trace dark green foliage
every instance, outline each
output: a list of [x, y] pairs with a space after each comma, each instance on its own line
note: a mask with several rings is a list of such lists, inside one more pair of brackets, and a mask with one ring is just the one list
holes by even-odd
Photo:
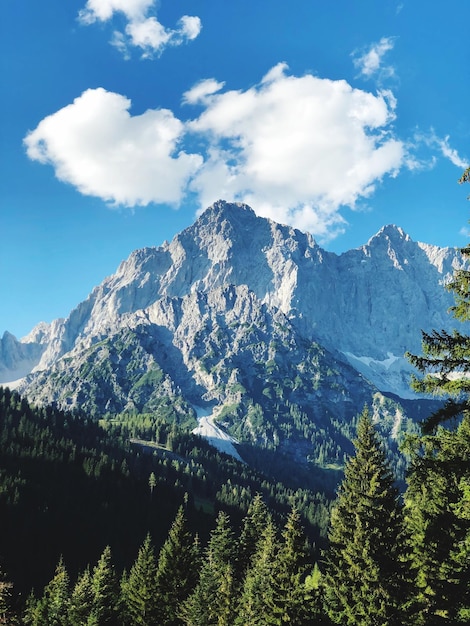
[[421, 625], [439, 624], [441, 619], [457, 623], [467, 623], [470, 615], [470, 501], [469, 497], [470, 473], [470, 416], [467, 412], [455, 433], [440, 428], [434, 436], [427, 436], [416, 442], [406, 497], [406, 521], [409, 532], [410, 564], [414, 579], [413, 594], [407, 610], [415, 616], [415, 623]]
[[103, 552], [98, 563], [94, 569], [91, 581], [92, 599], [91, 624], [98, 626], [111, 625], [116, 624], [117, 616], [117, 612], [116, 608], [118, 601], [118, 584], [114, 566], [112, 562], [111, 550], [108, 545]]
[[258, 549], [258, 545], [261, 538], [271, 517], [269, 511], [260, 494], [256, 494], [249, 507], [247, 514], [243, 521], [240, 536], [238, 543], [236, 561], [236, 572], [237, 580], [242, 581], [252, 561], [254, 556]]
[[201, 568], [198, 582], [194, 591], [183, 604], [180, 615], [184, 623], [193, 626], [232, 626], [235, 614], [234, 597], [235, 582], [234, 575], [234, 568], [236, 544], [230, 521], [226, 513], [220, 512], [217, 518], [215, 529], [212, 531]]
[[89, 568], [86, 568], [84, 572], [79, 576], [73, 588], [70, 598], [68, 612], [68, 622], [70, 626], [79, 626], [86, 625], [92, 613], [94, 596], [92, 584], [92, 577]]
[[[433, 414], [423, 425], [424, 436], [413, 440], [408, 444], [413, 456], [406, 494], [406, 519], [409, 532], [410, 562], [414, 583], [408, 609], [417, 625], [431, 625], [445, 623], [470, 623], [470, 494], [470, 336], [456, 330], [452, 333], [434, 331], [423, 334], [423, 356], [408, 355], [409, 359], [418, 369], [422, 377], [414, 377], [413, 386], [417, 391], [448, 397], [443, 408]], [[448, 288], [454, 293], [455, 304], [451, 309], [453, 316], [462, 323], [470, 322], [470, 272], [466, 266], [456, 271]], [[470, 261], [470, 244], [461, 250], [464, 261]], [[459, 182], [470, 182], [470, 169], [466, 169]], [[440, 425], [444, 423], [448, 431]]]
[[128, 577], [122, 586], [124, 622], [132, 626], [150, 626], [158, 624], [157, 617], [157, 604], [156, 561], [153, 547], [150, 535], [147, 535], [139, 551], [137, 559], [131, 569]]
[[249, 624], [255, 626], [275, 623], [272, 611], [275, 599], [274, 577], [273, 575], [276, 565], [279, 547], [276, 530], [272, 520], [268, 519], [258, 538], [256, 550], [253, 554], [248, 566], [239, 595], [237, 610], [236, 626], [243, 626]]
[[198, 578], [200, 563], [199, 545], [189, 530], [183, 507], [180, 507], [169, 532], [168, 537], [162, 547], [159, 555], [156, 574], [156, 581], [158, 600], [158, 618], [160, 626], [176, 626], [183, 623], [178, 616], [179, 608], [194, 589]]
[[293, 509], [289, 515], [282, 533], [282, 540], [273, 569], [273, 593], [268, 604], [268, 611], [272, 616], [270, 623], [281, 625], [286, 622], [299, 626], [311, 624], [310, 608], [306, 598], [305, 582], [307, 557], [305, 539], [298, 510]]
[[325, 581], [328, 613], [334, 623], [345, 625], [402, 625], [399, 609], [403, 591], [400, 547], [402, 543], [402, 514], [398, 499], [398, 492], [394, 485], [394, 477], [387, 463], [385, 453], [373, 426], [369, 411], [365, 407], [358, 424], [357, 439], [355, 443], [356, 453], [346, 464], [344, 479], [339, 489], [336, 503], [332, 511], [329, 539], [330, 543], [325, 555]]
[[69, 576], [62, 558], [61, 558], [56, 568], [54, 576], [45, 588], [42, 597], [37, 600], [33, 597], [30, 598], [24, 618], [24, 623], [33, 626], [63, 626], [67, 624], [68, 601], [69, 595]]
[[[432, 415], [424, 425], [425, 432], [432, 432], [440, 423], [461, 417], [465, 412], [470, 411], [470, 378], [466, 375], [470, 370], [470, 337], [458, 330], [451, 332], [433, 330], [431, 333], [422, 332], [422, 343], [423, 355], [414, 355], [407, 352], [407, 357], [423, 376], [421, 377], [413, 376], [412, 387], [419, 392], [448, 397], [444, 407]], [[465, 267], [454, 272], [453, 280], [447, 285], [448, 290], [453, 292], [455, 303], [451, 310], [454, 317], [459, 321], [463, 323], [470, 321], [470, 271]], [[470, 260], [470, 244], [460, 250], [464, 261]], [[464, 173], [459, 182], [469, 182], [469, 168]]]
[[[139, 539], [150, 530], [158, 548], [163, 544], [169, 526], [186, 491], [188, 495], [187, 516], [192, 532], [199, 534], [203, 543], [208, 539], [208, 517], [215, 508], [226, 507], [238, 524], [247, 510], [254, 494], [259, 492], [277, 516], [285, 514], [292, 502], [302, 511], [310, 538], [317, 543], [326, 532], [330, 502], [328, 496], [305, 489], [289, 487], [253, 470], [214, 450], [207, 442], [149, 414], [110, 416], [96, 423], [83, 416], [66, 414], [50, 408], [42, 409], [33, 408], [15, 393], [0, 387], [0, 512], [2, 523], [0, 538], [0, 554], [17, 591], [26, 596], [32, 587], [43, 588], [62, 552], [71, 575], [75, 576], [93, 562], [106, 544], [111, 544], [118, 569], [129, 568], [139, 546]], [[154, 491], [150, 491], [149, 478], [155, 476]], [[131, 439], [141, 443], [130, 444]]]

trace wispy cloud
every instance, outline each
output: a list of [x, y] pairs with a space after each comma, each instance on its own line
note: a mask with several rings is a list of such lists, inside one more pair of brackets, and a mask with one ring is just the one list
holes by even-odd
[[196, 194], [202, 209], [218, 198], [247, 201], [258, 213], [312, 232], [323, 242], [345, 227], [340, 211], [343, 206], [354, 208], [360, 199], [369, 198], [385, 176], [395, 176], [405, 164], [407, 156], [404, 143], [393, 134], [396, 101], [390, 92], [374, 94], [351, 87], [346, 81], [322, 79], [309, 74], [298, 77], [289, 75], [287, 66], [281, 63], [270, 70], [257, 84], [246, 90], [224, 90], [224, 83], [211, 78], [197, 83], [182, 96], [183, 102], [203, 109], [193, 119], [179, 120], [172, 111], [157, 108], [135, 116], [130, 113], [131, 102], [122, 95], [99, 89], [86, 91], [71, 104], [44, 119], [24, 139], [29, 158], [53, 165], [58, 178], [73, 185], [82, 193], [99, 197], [110, 203], [131, 206], [153, 203], [180, 203], [187, 193]]
[[451, 137], [447, 136], [442, 139], [436, 137], [436, 141], [441, 151], [443, 156], [448, 159], [456, 166], [462, 169], [469, 167], [469, 162], [463, 159], [458, 153], [456, 149], [450, 147], [449, 142], [450, 138]]
[[355, 67], [363, 77], [368, 78], [376, 77], [383, 79], [394, 75], [394, 69], [392, 65], [385, 65], [384, 60], [386, 53], [392, 50], [395, 44], [396, 37], [382, 37], [379, 42], [372, 44], [368, 49], [357, 50], [352, 53], [353, 62]]
[[132, 47], [140, 49], [142, 58], [152, 58], [161, 54], [167, 46], [175, 46], [194, 39], [199, 35], [202, 25], [199, 17], [185, 15], [181, 17], [174, 29], [168, 28], [158, 21], [156, 15], [149, 15], [150, 11], [155, 10], [156, 0], [87, 0], [86, 7], [79, 12], [79, 21], [84, 25], [90, 25], [97, 21], [106, 22], [112, 19], [115, 13], [120, 13], [124, 15], [127, 21], [124, 31], [115, 30], [112, 37], [111, 42], [126, 58], [130, 57]]
[[417, 166], [416, 169], [431, 169], [437, 162], [438, 154], [449, 160], [454, 165], [460, 169], [466, 169], [469, 165], [469, 161], [460, 155], [457, 150], [450, 145], [450, 136], [440, 137], [436, 134], [435, 130], [432, 127], [427, 133], [420, 130], [416, 131], [413, 140], [414, 152], [418, 153], [422, 146], [426, 146], [426, 158], [416, 159]]

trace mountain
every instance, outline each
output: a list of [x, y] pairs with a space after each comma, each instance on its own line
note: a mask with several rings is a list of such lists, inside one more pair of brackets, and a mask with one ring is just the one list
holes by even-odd
[[51, 403], [61, 408], [81, 408], [96, 415], [129, 411], [156, 411], [179, 421], [196, 424], [196, 415], [209, 414], [240, 440], [275, 448], [290, 440], [307, 443], [330, 441], [326, 456], [340, 460], [346, 445], [338, 442], [351, 435], [351, 421], [367, 401], [395, 433], [406, 411], [383, 394], [394, 394], [402, 398], [413, 397], [408, 386], [410, 368], [403, 356], [406, 350], [420, 353], [421, 329], [450, 328], [453, 322], [446, 313], [453, 299], [444, 286], [462, 262], [458, 250], [416, 243], [397, 226], [386, 226], [364, 246], [339, 255], [322, 250], [310, 235], [257, 216], [246, 204], [218, 201], [204, 212], [193, 225], [159, 247], [136, 250], [80, 304], [66, 318], [38, 326], [20, 342], [7, 332], [1, 340], [0, 373], [5, 384], [23, 375], [17, 390], [38, 404]]

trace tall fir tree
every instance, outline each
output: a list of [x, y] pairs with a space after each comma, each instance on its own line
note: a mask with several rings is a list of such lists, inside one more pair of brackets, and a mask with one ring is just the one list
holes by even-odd
[[93, 605], [93, 599], [92, 576], [89, 568], [86, 568], [84, 572], [79, 576], [73, 588], [71, 595], [67, 614], [69, 626], [82, 626], [87, 625], [92, 613]]
[[296, 626], [306, 626], [313, 623], [305, 586], [307, 556], [306, 549], [306, 540], [303, 530], [299, 513], [297, 509], [293, 508], [287, 518], [282, 534], [282, 539], [272, 571], [273, 585], [274, 592], [268, 602], [268, 611], [271, 615], [271, 623], [279, 626], [285, 623], [289, 623]]
[[[420, 376], [413, 376], [412, 386], [416, 391], [446, 398], [442, 407], [423, 423], [423, 437], [410, 445], [412, 460], [406, 495], [406, 521], [409, 528], [410, 563], [414, 576], [414, 587], [409, 609], [413, 612], [415, 624], [468, 623], [470, 618], [470, 519], [468, 491], [470, 482], [470, 336], [458, 330], [451, 332], [433, 330], [422, 335], [422, 355], [408, 354], [409, 361], [420, 371]], [[460, 250], [466, 265], [455, 271], [448, 288], [454, 295], [455, 303], [451, 310], [454, 317], [463, 324], [470, 321], [470, 272], [467, 268], [470, 257], [470, 244]], [[470, 168], [466, 169], [459, 182], [470, 182]]]
[[408, 607], [408, 613], [413, 616], [415, 625], [430, 626], [441, 624], [469, 623], [470, 615], [470, 414], [466, 413], [457, 429], [451, 432], [440, 427], [436, 434], [422, 437], [413, 451], [413, 456], [405, 499], [405, 520], [408, 528], [409, 542], [409, 561], [413, 576], [413, 591]]
[[125, 581], [121, 584], [123, 598], [121, 604], [122, 607], [123, 621], [130, 626], [155, 626], [159, 623], [157, 617], [157, 595], [156, 572], [156, 562], [154, 549], [150, 535], [151, 534], [147, 534], [136, 559], [128, 575], [125, 576]]
[[194, 591], [181, 607], [180, 616], [184, 624], [191, 626], [233, 626], [235, 613], [234, 606], [235, 602], [234, 593], [235, 588], [234, 571], [236, 544], [228, 515], [224, 512], [220, 512], [216, 521], [216, 528], [212, 531], [203, 559], [198, 582]]
[[61, 557], [57, 565], [54, 576], [44, 589], [42, 597], [38, 600], [31, 596], [27, 604], [24, 619], [25, 624], [33, 626], [62, 626], [67, 625], [67, 616], [68, 608], [70, 579], [62, 557]]
[[158, 599], [158, 617], [160, 626], [176, 626], [183, 623], [178, 616], [179, 607], [195, 588], [198, 579], [200, 560], [199, 545], [189, 530], [183, 507], [180, 507], [169, 532], [168, 537], [160, 551], [157, 565], [156, 580]]
[[274, 623], [275, 618], [270, 608], [274, 606], [274, 596], [276, 592], [274, 587], [273, 574], [279, 549], [279, 543], [276, 529], [271, 518], [265, 526], [258, 538], [257, 546], [248, 565], [239, 595], [237, 606], [236, 626], [245, 626], [249, 624], [255, 626], [263, 626]]
[[118, 603], [119, 591], [117, 578], [112, 559], [111, 548], [106, 546], [96, 566], [93, 571], [91, 582], [92, 596], [92, 608], [90, 620], [93, 626], [98, 626], [113, 625], [117, 623]]
[[[412, 376], [412, 387], [418, 392], [447, 398], [443, 407], [433, 414], [423, 425], [423, 432], [428, 433], [433, 432], [438, 425], [449, 420], [455, 421], [470, 410], [470, 378], [468, 374], [470, 370], [470, 336], [457, 330], [450, 333], [444, 330], [439, 331], [434, 330], [430, 333], [422, 332], [422, 355], [407, 354], [408, 359], [418, 370], [423, 376]], [[454, 293], [455, 304], [450, 310], [455, 318], [460, 322], [464, 323], [470, 321], [470, 272], [467, 268], [470, 260], [470, 244], [460, 250], [466, 266], [454, 271], [453, 279], [447, 286], [448, 290]], [[459, 183], [470, 182], [470, 168], [466, 169]]]
[[386, 454], [373, 425], [369, 409], [365, 407], [359, 419], [355, 444], [355, 455], [347, 461], [344, 475], [332, 513], [329, 534], [329, 546], [325, 554], [325, 587], [327, 612], [332, 621], [343, 626], [402, 625], [407, 621], [401, 619], [399, 609], [402, 599], [402, 586], [403, 576], [400, 549], [402, 541], [402, 510], [393, 474], [386, 459]]
[[271, 518], [269, 511], [260, 494], [256, 494], [249, 506], [247, 513], [243, 520], [240, 535], [238, 542], [236, 560], [236, 576], [238, 581], [242, 581], [246, 573], [257, 550], [260, 539]]

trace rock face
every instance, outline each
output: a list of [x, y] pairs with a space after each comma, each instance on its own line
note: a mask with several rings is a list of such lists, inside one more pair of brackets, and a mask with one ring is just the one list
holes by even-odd
[[[337, 255], [321, 249], [310, 235], [257, 216], [247, 205], [220, 201], [209, 207], [193, 225], [160, 247], [137, 250], [63, 320], [39, 326], [20, 342], [6, 332], [1, 342], [0, 367], [3, 383], [28, 374], [18, 389], [38, 403], [52, 402], [64, 408], [81, 407], [96, 413], [156, 409], [171, 401], [182, 414], [192, 411], [191, 406], [219, 406], [221, 415], [238, 438], [282, 437], [293, 405], [317, 420], [329, 414], [347, 420], [380, 390], [409, 398], [409, 368], [403, 356], [406, 350], [420, 353], [421, 331], [455, 326], [447, 311], [453, 299], [444, 286], [462, 262], [457, 249], [443, 249], [412, 241], [399, 227], [387, 225], [363, 247]], [[264, 415], [282, 415], [270, 430], [257, 427], [257, 406]]]

